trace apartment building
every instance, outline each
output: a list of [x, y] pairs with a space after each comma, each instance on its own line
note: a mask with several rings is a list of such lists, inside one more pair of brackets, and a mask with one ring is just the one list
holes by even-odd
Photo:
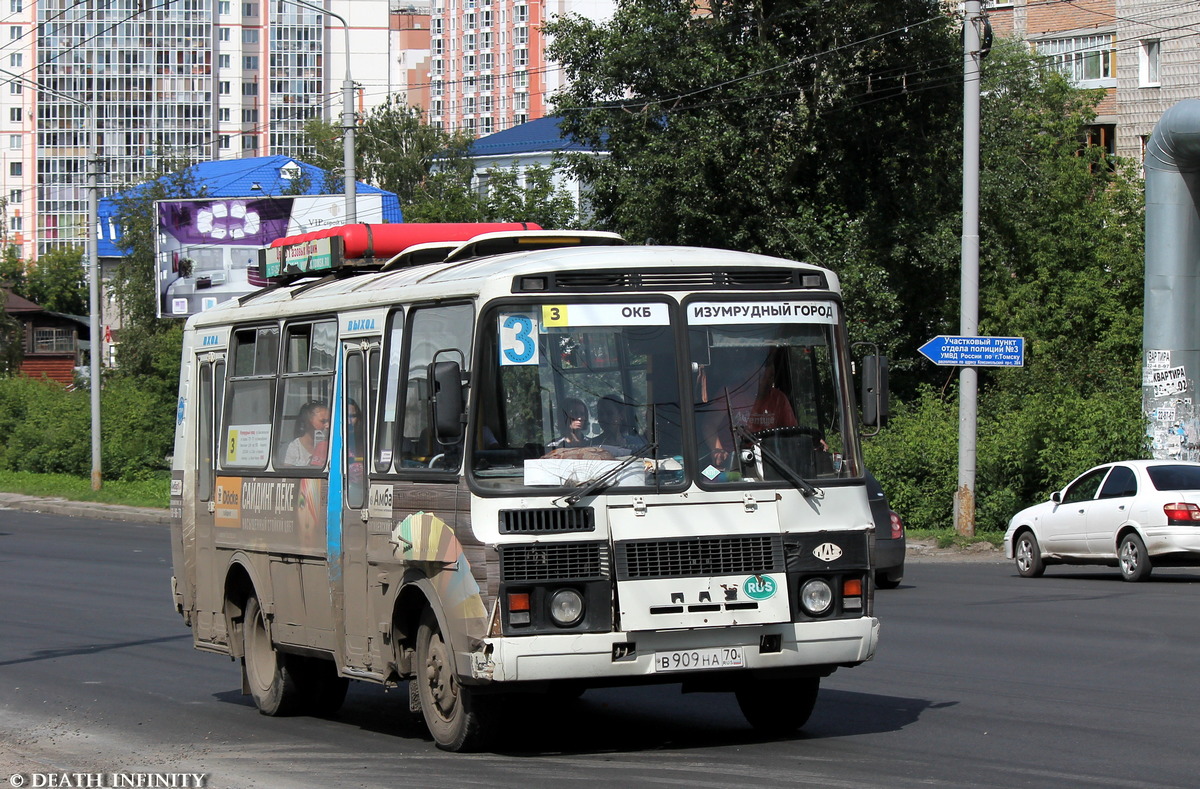
[[615, 8], [615, 0], [433, 0], [432, 11], [429, 122], [448, 131], [464, 131], [481, 137], [546, 115], [549, 97], [565, 81], [560, 67], [546, 58], [547, 41], [540, 26], [560, 14], [577, 14], [600, 22], [610, 18]]
[[302, 127], [311, 118], [339, 119], [348, 50], [358, 112], [382, 103], [395, 88], [388, 0], [316, 0], [326, 14], [287, 0], [0, 0], [0, 243], [16, 244], [26, 260], [57, 246], [86, 243], [86, 198], [89, 125], [95, 124], [102, 193], [144, 181], [165, 161], [198, 161], [281, 154], [303, 158]]
[[1038, 53], [1046, 56], [1078, 86], [1105, 88], [1092, 136], [1093, 141], [1122, 156], [1140, 161], [1147, 141], [1163, 112], [1182, 99], [1200, 97], [1200, 5], [1172, 0], [1020, 0], [999, 2], [984, 3], [995, 34], [1023, 39]]

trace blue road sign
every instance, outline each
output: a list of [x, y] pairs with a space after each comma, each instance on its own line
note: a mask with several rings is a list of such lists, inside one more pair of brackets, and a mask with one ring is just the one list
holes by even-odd
[[985, 366], [1022, 367], [1024, 362], [1024, 337], [955, 336], [939, 335], [918, 348], [919, 352], [937, 365], [952, 366]]

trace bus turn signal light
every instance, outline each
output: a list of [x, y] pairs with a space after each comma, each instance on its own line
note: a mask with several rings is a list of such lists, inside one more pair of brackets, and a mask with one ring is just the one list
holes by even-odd
[[517, 612], [521, 611], [528, 612], [531, 606], [530, 601], [530, 596], [528, 592], [520, 593], [509, 593], [508, 598], [508, 607], [510, 612]]
[[843, 583], [843, 597], [854, 597], [861, 596], [862, 592], [862, 583], [861, 579], [854, 578], [856, 579], [846, 579]]

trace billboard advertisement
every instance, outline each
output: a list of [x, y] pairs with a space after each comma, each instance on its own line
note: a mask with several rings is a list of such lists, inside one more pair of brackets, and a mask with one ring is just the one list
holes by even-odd
[[[342, 195], [317, 195], [165, 200], [156, 202], [158, 229], [156, 240], [156, 278], [159, 317], [184, 318], [258, 289], [266, 284], [258, 275], [258, 250], [281, 238], [344, 224], [346, 198]], [[382, 194], [358, 194], [356, 203], [357, 221], [361, 223], [381, 223], [383, 219]]]

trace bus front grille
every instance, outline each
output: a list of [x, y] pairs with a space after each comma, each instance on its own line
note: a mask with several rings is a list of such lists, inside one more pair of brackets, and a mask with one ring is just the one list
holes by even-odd
[[620, 542], [616, 546], [616, 571], [619, 580], [752, 574], [785, 572], [785, 565], [782, 541], [780, 535], [749, 535], [733, 537], [708, 537]]
[[517, 510], [502, 510], [499, 514], [499, 529], [501, 534], [539, 534], [595, 531], [595, 516], [594, 509], [589, 507], [579, 508], [572, 507]]
[[604, 542], [573, 542], [567, 543], [523, 545], [499, 545], [501, 581], [512, 583], [554, 580], [607, 578], [610, 574], [607, 546]]

